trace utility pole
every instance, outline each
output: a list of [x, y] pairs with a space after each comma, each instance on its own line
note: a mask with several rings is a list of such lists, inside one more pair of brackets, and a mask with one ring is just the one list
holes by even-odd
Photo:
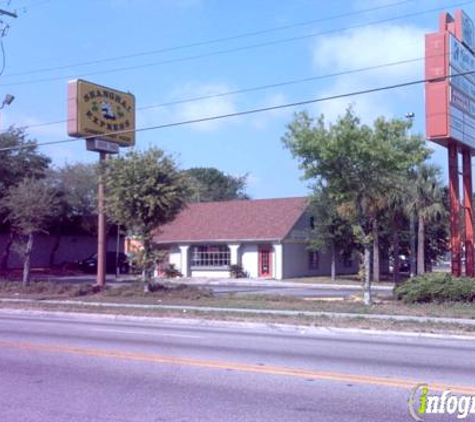
[[98, 197], [98, 241], [97, 264], [97, 278], [96, 285], [100, 288], [104, 288], [106, 281], [106, 249], [107, 251], [106, 219], [104, 207], [105, 207], [105, 179], [104, 168], [106, 161], [106, 152], [100, 152], [99, 165], [99, 174]]
[[[416, 217], [413, 211], [410, 214], [410, 276], [412, 279], [416, 274], [416, 236], [415, 232], [416, 228]], [[408, 130], [407, 134], [410, 139], [412, 135], [412, 131], [411, 131], [415, 114], [414, 112], [409, 112], [404, 115], [409, 123]]]

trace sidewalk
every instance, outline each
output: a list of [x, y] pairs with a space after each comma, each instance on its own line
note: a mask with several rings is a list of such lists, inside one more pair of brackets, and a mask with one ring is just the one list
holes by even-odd
[[[220, 279], [192, 278], [179, 278], [175, 279], [169, 279], [165, 282], [172, 284], [182, 284], [198, 286], [234, 286], [257, 287], [298, 287], [309, 288], [336, 289], [360, 291], [363, 286], [356, 284], [310, 283], [296, 282], [283, 280], [265, 279], [256, 279], [244, 278], [236, 279], [224, 278]], [[394, 286], [395, 285], [377, 285], [373, 284], [370, 288], [374, 291], [392, 291]]]

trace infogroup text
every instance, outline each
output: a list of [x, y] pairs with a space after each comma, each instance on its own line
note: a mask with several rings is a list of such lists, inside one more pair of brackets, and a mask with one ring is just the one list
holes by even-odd
[[452, 415], [457, 419], [465, 419], [470, 415], [475, 415], [475, 396], [463, 395], [453, 395], [450, 390], [445, 390], [441, 393], [437, 394], [429, 394], [429, 384], [419, 384], [411, 390], [409, 401], [409, 412], [414, 420], [419, 421], [424, 421], [423, 415], [438, 414], [443, 414]]

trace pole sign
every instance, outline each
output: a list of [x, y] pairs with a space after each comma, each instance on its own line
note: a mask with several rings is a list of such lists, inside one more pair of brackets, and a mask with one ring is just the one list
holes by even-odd
[[[426, 124], [426, 136], [430, 140], [447, 147], [449, 183], [448, 187], [450, 206], [450, 233], [451, 271], [454, 276], [460, 276], [462, 272], [462, 254], [465, 258], [465, 276], [475, 277], [475, 255], [474, 251], [475, 237], [473, 214], [472, 187], [472, 157], [475, 153], [475, 39], [473, 20], [461, 10], [457, 10], [453, 16], [446, 12], [441, 14], [438, 33], [426, 34], [425, 47], [425, 64]], [[460, 190], [460, 182], [462, 182], [463, 204], [461, 206]], [[462, 168], [460, 170], [459, 155], [462, 154]], [[463, 214], [463, 225], [460, 218]]]
[[440, 32], [426, 35], [425, 68], [425, 75], [428, 80], [425, 84], [426, 100], [426, 134], [428, 139], [445, 146], [450, 139], [456, 141], [463, 146], [475, 151], [475, 45], [473, 21], [461, 9], [455, 12], [455, 18], [446, 13], [442, 14]]
[[[82, 80], [75, 80], [68, 83], [68, 134], [73, 137], [95, 138], [107, 143], [114, 143], [123, 147], [135, 146], [135, 96], [130, 94]], [[110, 145], [102, 144], [96, 144], [100, 147], [106, 145], [106, 150], [100, 149], [94, 149], [93, 143], [88, 143], [88, 149], [112, 153]]]

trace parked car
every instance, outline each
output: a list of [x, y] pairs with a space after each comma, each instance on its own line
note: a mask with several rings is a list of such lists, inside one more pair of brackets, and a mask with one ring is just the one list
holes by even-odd
[[[112, 274], [116, 274], [116, 267], [118, 266], [120, 274], [128, 273], [130, 269], [130, 264], [126, 254], [120, 252], [118, 255], [118, 262], [117, 259], [117, 252], [107, 252], [106, 257], [106, 273]], [[97, 253], [95, 253], [87, 258], [83, 260], [79, 261], [78, 265], [79, 269], [87, 273], [93, 273], [97, 272]]]
[[[404, 255], [399, 255], [399, 271], [402, 273], [409, 273], [410, 271], [410, 260], [408, 256]], [[394, 272], [394, 262], [391, 258], [390, 261], [389, 268], [390, 272]]]

